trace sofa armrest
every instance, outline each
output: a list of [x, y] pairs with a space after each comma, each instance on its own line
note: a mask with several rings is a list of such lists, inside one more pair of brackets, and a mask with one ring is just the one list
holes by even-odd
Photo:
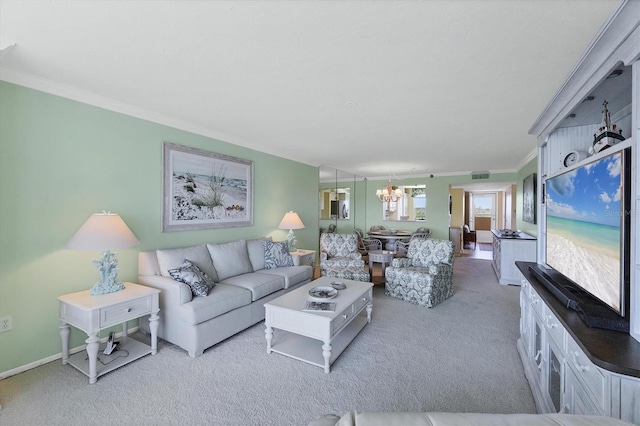
[[350, 255], [350, 257], [354, 260], [362, 260], [362, 254], [359, 252], [352, 252]]
[[138, 283], [144, 285], [156, 288], [160, 290], [161, 305], [164, 298], [165, 303], [177, 306], [190, 302], [193, 298], [191, 290], [189, 286], [183, 283], [174, 280], [170, 278], [158, 275], [138, 275]]
[[328, 259], [328, 256], [326, 252], [320, 252], [320, 261], [324, 261]]
[[442, 426], [467, 425], [474, 425], [497, 426], [525, 424], [532, 425], [562, 426], [593, 425], [621, 426], [632, 425], [624, 420], [603, 416], [564, 414], [505, 414], [471, 413], [427, 412], [361, 412], [351, 411], [340, 418], [334, 415], [325, 415], [311, 422], [308, 426], [369, 426], [374, 425], [397, 426], [429, 426], [438, 425]]
[[[326, 414], [310, 422], [308, 426], [336, 426], [341, 419], [339, 416], [332, 414]], [[345, 423], [345, 425], [351, 425], [354, 423]]]

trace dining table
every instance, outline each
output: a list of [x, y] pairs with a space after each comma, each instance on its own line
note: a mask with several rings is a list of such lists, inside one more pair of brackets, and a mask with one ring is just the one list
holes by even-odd
[[413, 233], [412, 231], [396, 230], [390, 230], [386, 229], [384, 230], [371, 231], [367, 232], [368, 236], [373, 238], [380, 239], [385, 245], [385, 250], [395, 251], [396, 241], [408, 241]]

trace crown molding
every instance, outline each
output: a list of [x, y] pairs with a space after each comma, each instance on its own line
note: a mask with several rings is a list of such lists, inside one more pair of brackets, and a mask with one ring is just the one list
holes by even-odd
[[[216, 132], [211, 129], [140, 107], [66, 85], [26, 73], [4, 66], [0, 66], [0, 80], [13, 84], [68, 99], [147, 121], [214, 139], [223, 142], [240, 146], [257, 151], [245, 141], [224, 133]], [[266, 152], [265, 153], [294, 161], [301, 161]]]

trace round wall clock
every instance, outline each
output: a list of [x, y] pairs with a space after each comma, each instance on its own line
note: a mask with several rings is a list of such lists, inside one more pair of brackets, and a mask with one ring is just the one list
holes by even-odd
[[583, 151], [571, 151], [564, 157], [563, 162], [563, 166], [567, 167], [571, 166], [586, 158], [587, 157], [587, 153]]

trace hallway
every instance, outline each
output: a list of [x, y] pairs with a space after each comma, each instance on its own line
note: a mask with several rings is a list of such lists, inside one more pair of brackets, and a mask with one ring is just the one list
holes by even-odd
[[477, 259], [489, 260], [493, 260], [492, 243], [477, 243], [474, 248], [474, 244], [469, 244], [464, 246], [463, 253], [462, 257], [467, 257]]

